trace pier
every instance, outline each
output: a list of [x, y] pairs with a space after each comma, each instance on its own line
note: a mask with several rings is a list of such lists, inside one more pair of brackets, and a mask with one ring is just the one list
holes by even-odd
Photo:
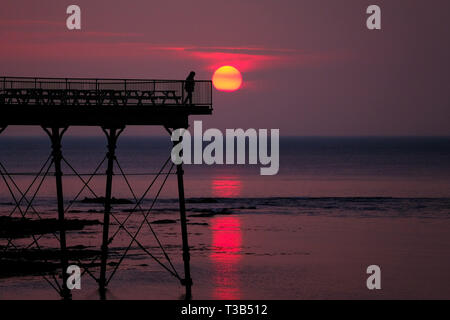
[[[186, 299], [190, 299], [192, 282], [190, 271], [190, 259], [186, 215], [182, 164], [176, 165], [170, 162], [170, 156], [154, 179], [149, 182], [149, 187], [142, 197], [134, 196], [134, 208], [129, 214], [142, 214], [144, 219], [137, 232], [133, 234], [126, 227], [125, 222], [117, 220], [111, 211], [114, 200], [112, 192], [114, 171], [118, 170], [126, 179], [126, 176], [116, 158], [117, 142], [122, 132], [129, 126], [163, 126], [170, 135], [175, 129], [188, 128], [190, 115], [211, 115], [213, 110], [212, 105], [212, 81], [196, 81], [191, 103], [185, 103], [185, 81], [179, 80], [103, 79], [61, 78], [34, 78], [0, 77], [0, 134], [9, 126], [40, 126], [50, 138], [51, 146], [49, 158], [35, 176], [32, 185], [42, 176], [47, 176], [51, 167], [53, 168], [56, 189], [58, 232], [54, 234], [60, 246], [61, 280], [44, 276], [45, 280], [57, 291], [63, 299], [71, 299], [71, 294], [67, 286], [67, 268], [72, 262], [67, 253], [67, 224], [66, 215], [73, 199], [67, 207], [64, 192], [62, 164], [66, 164], [83, 183], [83, 190], [90, 190], [96, 199], [101, 199], [104, 206], [103, 214], [100, 255], [100, 275], [94, 274], [89, 265], [82, 264], [83, 272], [94, 278], [98, 284], [101, 298], [105, 298], [105, 291], [131, 246], [135, 244], [181, 282], [186, 290]], [[136, 238], [143, 226], [147, 225], [157, 238], [147, 218], [165, 182], [172, 172], [177, 176], [179, 203], [179, 208], [184, 268], [184, 276], [179, 275], [159, 242], [169, 265], [163, 264], [141, 243]], [[97, 195], [88, 184], [97, 173], [100, 164], [90, 178], [83, 178], [64, 157], [63, 146], [63, 137], [68, 128], [74, 126], [96, 126], [101, 128], [106, 137], [107, 147], [103, 161], [107, 165], [104, 197]], [[33, 203], [36, 194], [28, 195], [31, 186], [22, 191], [14, 180], [14, 174], [8, 173], [7, 164], [0, 163], [0, 175], [11, 196], [14, 208], [9, 216], [19, 212], [19, 218], [25, 219], [30, 211], [34, 211]], [[111, 234], [110, 228], [111, 218], [130, 236], [130, 245], [115, 267], [108, 271], [108, 248], [116, 233]], [[151, 207], [147, 209], [142, 208], [142, 201], [159, 176], [164, 176], [163, 183], [158, 191]], [[4, 253], [8, 250], [19, 250], [10, 238], [1, 249]], [[39, 249], [38, 238], [33, 235], [33, 243]], [[20, 208], [26, 204], [26, 211]], [[5, 227], [0, 222], [0, 230]], [[0, 153], [9, 151], [0, 149]]]

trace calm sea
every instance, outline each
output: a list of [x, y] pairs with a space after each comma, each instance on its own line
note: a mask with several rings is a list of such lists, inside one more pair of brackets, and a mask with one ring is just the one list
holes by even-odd
[[[414, 198], [437, 198], [450, 196], [450, 138], [421, 137], [373, 138], [362, 137], [350, 138], [315, 138], [280, 138], [280, 167], [279, 174], [274, 176], [259, 176], [260, 165], [185, 165], [186, 197], [264, 198], [271, 197], [387, 197]], [[171, 143], [168, 138], [142, 137], [134, 137], [122, 136], [119, 141], [117, 159], [126, 174], [149, 174], [157, 172], [170, 154]], [[0, 137], [0, 160], [10, 173], [36, 173], [44, 163], [50, 152], [49, 140], [45, 137]], [[67, 160], [77, 172], [85, 174], [92, 173], [104, 157], [106, 150], [106, 140], [102, 137], [75, 137], [67, 136], [63, 143], [63, 152]], [[66, 194], [70, 196], [77, 193], [77, 179], [69, 176], [74, 172], [64, 164]], [[136, 175], [128, 177], [135, 188], [144, 190], [153, 177]], [[120, 178], [120, 172], [116, 167], [115, 193], [117, 197], [131, 197]], [[168, 180], [168, 188], [163, 191], [161, 197], [172, 198], [176, 196], [176, 189], [173, 183], [174, 177]], [[43, 184], [41, 195], [51, 195], [54, 190], [52, 186], [54, 181], [47, 179]], [[104, 181], [98, 176], [92, 182], [101, 192]], [[32, 177], [16, 176], [16, 180], [25, 186]], [[105, 173], [105, 163], [98, 172]], [[4, 196], [5, 190], [2, 185], [0, 196]]]

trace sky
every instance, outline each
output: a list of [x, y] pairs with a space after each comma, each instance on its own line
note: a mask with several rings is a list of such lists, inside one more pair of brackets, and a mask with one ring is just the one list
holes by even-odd
[[[196, 78], [210, 80], [216, 68], [230, 64], [242, 71], [243, 87], [234, 93], [214, 91], [214, 115], [194, 118], [204, 120], [204, 128], [231, 128], [280, 129], [281, 136], [335, 136], [450, 135], [450, 44], [448, 40], [450, 28], [450, 2], [446, 0], [421, 1], [349, 0], [227, 0], [158, 1], [142, 0], [113, 1], [85, 0], [0, 0], [0, 76], [78, 77], [164, 79], [184, 79], [191, 70], [196, 70]], [[81, 7], [81, 30], [69, 31], [66, 27], [66, 9], [71, 3]], [[382, 30], [366, 29], [366, 8], [372, 4], [380, 5]], [[165, 134], [162, 129], [135, 127], [126, 130], [132, 135]], [[32, 135], [41, 131], [36, 128], [12, 127], [5, 132], [11, 135]], [[101, 133], [98, 129], [75, 128], [71, 133], [83, 135]]]

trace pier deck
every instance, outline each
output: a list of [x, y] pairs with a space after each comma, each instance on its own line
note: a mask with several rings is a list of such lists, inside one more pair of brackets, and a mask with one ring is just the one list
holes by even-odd
[[151, 80], [115, 79], [35, 78], [20, 78], [2, 77], [0, 81], [0, 126], [17, 125], [66, 126], [115, 126], [138, 125], [161, 125], [174, 128], [187, 126], [188, 115], [210, 115], [212, 111], [212, 81], [196, 81], [191, 104], [185, 104], [186, 93], [184, 89], [186, 81], [178, 80]]

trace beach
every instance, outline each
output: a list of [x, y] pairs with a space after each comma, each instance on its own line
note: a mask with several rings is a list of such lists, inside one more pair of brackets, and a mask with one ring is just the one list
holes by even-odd
[[[209, 219], [210, 226], [189, 226], [192, 254], [193, 299], [447, 299], [450, 295], [448, 269], [450, 265], [448, 254], [450, 247], [449, 234], [450, 220], [418, 218], [355, 218], [321, 217], [280, 215], [275, 219], [269, 215], [259, 216], [249, 215], [220, 216]], [[134, 256], [130, 258], [109, 287], [107, 298], [114, 299], [182, 299], [183, 289], [176, 280], [149, 259]], [[0, 299], [58, 299], [58, 295], [39, 277], [1, 279]], [[373, 264], [380, 265], [382, 272], [382, 290], [370, 292], [366, 287], [366, 267]], [[98, 299], [96, 283], [87, 276], [83, 276], [82, 290], [73, 292], [73, 299]], [[182, 270], [181, 258], [175, 256], [177, 249], [170, 252], [175, 259], [177, 269]]]

